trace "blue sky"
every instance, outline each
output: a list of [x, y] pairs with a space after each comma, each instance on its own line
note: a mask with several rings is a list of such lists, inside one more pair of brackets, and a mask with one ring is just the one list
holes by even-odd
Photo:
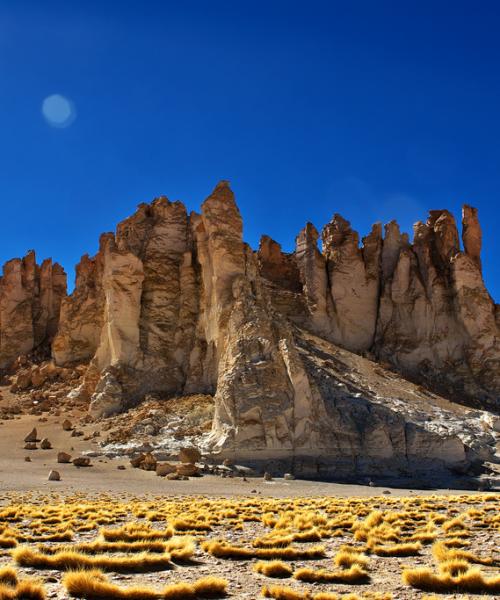
[[[486, 283], [498, 303], [500, 299], [500, 273], [496, 236], [500, 231], [500, 2], [451, 2], [383, 2], [204, 1], [169, 2], [45, 1], [0, 0], [0, 143], [1, 263], [34, 247], [40, 259], [50, 256], [64, 265], [71, 280], [81, 253], [95, 253], [100, 232], [111, 230], [140, 203], [162, 194], [182, 200], [195, 211], [219, 179], [230, 179], [244, 218], [245, 239], [255, 248], [262, 233], [269, 234], [290, 251], [297, 233], [309, 219], [319, 228], [340, 211], [363, 236], [374, 221], [396, 218], [406, 231], [432, 208], [448, 208], [458, 216], [463, 201], [478, 206], [484, 234], [483, 260]], [[66, 127], [53, 126], [42, 113], [42, 102], [56, 93], [70, 100], [71, 116]]]

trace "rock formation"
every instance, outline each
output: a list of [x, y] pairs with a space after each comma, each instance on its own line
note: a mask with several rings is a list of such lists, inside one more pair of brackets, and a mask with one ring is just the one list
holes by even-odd
[[66, 276], [61, 266], [46, 259], [41, 266], [37, 265], [34, 251], [30, 251], [23, 259], [12, 259], [3, 266], [3, 274], [0, 280], [0, 368], [6, 368], [19, 356], [37, 350], [43, 352], [50, 349], [50, 344], [58, 329], [61, 301], [66, 295]]
[[336, 367], [340, 348], [388, 365], [410, 379], [462, 403], [500, 410], [500, 311], [487, 292], [481, 274], [481, 232], [475, 208], [463, 207], [463, 252], [453, 215], [445, 210], [431, 211], [427, 222], [415, 224], [413, 243], [395, 222], [375, 225], [362, 242], [347, 220], [336, 213], [320, 234], [310, 222], [297, 236], [295, 252], [287, 254], [269, 237], [263, 236], [257, 253], [243, 242], [241, 217], [228, 183], [222, 181], [202, 205], [201, 212], [188, 215], [183, 204], [161, 197], [138, 207], [136, 213], [118, 225], [116, 233], [103, 234], [96, 257], [84, 256], [77, 267], [74, 293], [66, 297], [64, 272], [49, 261], [36, 268], [33, 255], [6, 263], [0, 286], [0, 363], [5, 368], [17, 357], [50, 342], [54, 361], [60, 368], [88, 362], [82, 385], [70, 394], [88, 400], [92, 416], [107, 416], [139, 403], [146, 394], [183, 395], [197, 393], [215, 395], [215, 416], [206, 447], [219, 455], [256, 461], [286, 460], [296, 472], [317, 475], [384, 472], [405, 473], [439, 467], [462, 469], [475, 460], [487, 458], [488, 452], [475, 448], [455, 433], [436, 432], [425, 419], [416, 419], [389, 403], [381, 404], [367, 386], [358, 391], [343, 382]]

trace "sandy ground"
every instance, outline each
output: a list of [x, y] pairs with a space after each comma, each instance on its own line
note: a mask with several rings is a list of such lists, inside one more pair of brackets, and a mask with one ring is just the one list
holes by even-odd
[[[258, 494], [275, 497], [320, 496], [377, 496], [389, 488], [301, 480], [287, 481], [278, 478], [271, 482], [264, 482], [262, 478], [249, 478], [246, 482], [239, 478], [232, 479], [209, 475], [184, 481], [171, 481], [158, 477], [154, 473], [131, 468], [128, 457], [117, 459], [108, 459], [104, 457], [92, 458], [92, 466], [88, 468], [77, 468], [71, 464], [57, 464], [57, 452], [64, 451], [75, 457], [86, 451], [99, 451], [99, 439], [84, 441], [82, 437], [71, 437], [71, 432], [62, 430], [62, 423], [66, 417], [76, 424], [79, 416], [71, 413], [55, 417], [47, 417], [47, 422], [40, 422], [40, 416], [26, 415], [0, 423], [0, 492], [57, 491], [66, 493], [85, 492], [89, 494], [105, 492], [136, 495], [147, 494], [164, 494], [169, 495], [188, 494], [214, 496], [228, 496]], [[37, 428], [39, 439], [46, 437], [52, 442], [53, 450], [23, 450], [25, 437], [33, 427]], [[447, 494], [456, 492], [447, 489], [425, 490], [390, 489], [393, 495], [400, 496], [411, 494]], [[50, 469], [57, 469], [61, 475], [61, 482], [51, 482], [47, 480]], [[96, 424], [79, 428], [87, 435], [96, 430]], [[31, 462], [24, 461], [26, 456], [31, 457]], [[125, 470], [118, 470], [119, 465], [125, 466]]]

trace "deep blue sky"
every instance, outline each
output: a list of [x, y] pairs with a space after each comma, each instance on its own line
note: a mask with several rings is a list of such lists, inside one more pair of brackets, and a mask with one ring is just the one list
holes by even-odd
[[[496, 301], [500, 301], [500, 274], [497, 239], [500, 227], [500, 2], [476, 1], [391, 2], [239, 1], [169, 2], [0, 0], [0, 142], [1, 262], [35, 247], [39, 259], [49, 256], [62, 262], [72, 280], [74, 266], [83, 252], [95, 253], [99, 234], [130, 214], [138, 203], [163, 194], [196, 210], [219, 179], [230, 179], [244, 218], [246, 240], [256, 248], [261, 232], [271, 235], [289, 251], [299, 230], [308, 219], [320, 227], [340, 211], [364, 236], [373, 221], [397, 218], [406, 231], [431, 208], [448, 208], [458, 215], [463, 201], [479, 207], [484, 235], [483, 259], [487, 284]], [[41, 114], [43, 99], [58, 93], [72, 101], [78, 115], [67, 128], [53, 128]]]

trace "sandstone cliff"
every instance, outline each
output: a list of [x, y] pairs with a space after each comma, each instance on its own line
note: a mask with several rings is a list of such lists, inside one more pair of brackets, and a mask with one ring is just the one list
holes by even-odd
[[427, 222], [416, 224], [412, 243], [393, 221], [383, 228], [378, 223], [362, 241], [346, 219], [336, 213], [320, 234], [310, 223], [296, 237], [296, 251], [287, 255], [271, 238], [264, 236], [256, 253], [243, 242], [241, 217], [228, 183], [221, 181], [202, 205], [200, 214], [188, 214], [183, 204], [161, 197], [138, 207], [136, 213], [118, 225], [116, 233], [103, 234], [96, 257], [84, 256], [77, 268], [75, 290], [66, 297], [64, 272], [50, 261], [36, 268], [33, 255], [7, 263], [0, 286], [0, 357], [4, 368], [18, 356], [49, 343], [57, 366], [89, 363], [82, 384], [70, 394], [87, 401], [94, 417], [112, 415], [140, 402], [146, 394], [182, 395], [198, 393], [215, 395], [215, 412], [212, 431], [206, 440], [206, 449], [243, 460], [291, 460], [297, 471], [316, 475], [384, 472], [406, 473], [438, 466], [459, 470], [491, 455], [491, 440], [479, 447], [456, 432], [444, 432], [432, 427], [433, 417], [417, 419], [394, 402], [380, 402], [367, 384], [358, 389], [342, 380], [337, 358], [341, 348], [380, 362], [458, 402], [500, 410], [500, 312], [486, 290], [481, 273], [481, 233], [476, 209], [464, 206], [461, 250], [457, 226], [448, 210], [431, 211]]
[[35, 253], [31, 251], [22, 259], [12, 259], [3, 266], [3, 273], [0, 279], [0, 368], [7, 368], [18, 356], [35, 351], [50, 352], [50, 344], [58, 329], [61, 302], [66, 295], [66, 276], [61, 266], [46, 259], [40, 267], [36, 262]]

